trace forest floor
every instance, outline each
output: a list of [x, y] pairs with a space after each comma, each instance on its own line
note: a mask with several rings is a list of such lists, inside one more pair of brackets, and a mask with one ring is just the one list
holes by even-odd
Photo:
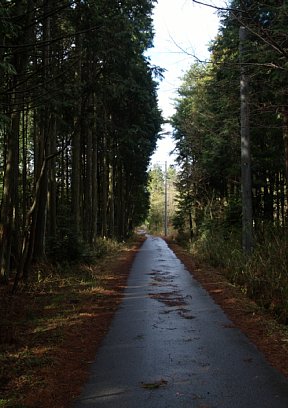
[[[62, 276], [57, 279], [50, 277], [39, 281], [34, 290], [20, 292], [12, 298], [4, 287], [0, 288], [1, 304], [0, 333], [0, 407], [19, 408], [31, 407], [54, 408], [68, 408], [79, 393], [89, 374], [89, 368], [95, 357], [96, 352], [109, 327], [112, 318], [120, 302], [132, 262], [141, 243], [141, 239], [131, 246], [110, 256], [88, 271], [84, 269], [75, 273], [74, 278], [66, 279]], [[224, 310], [235, 326], [240, 328], [262, 352], [273, 366], [288, 377], [288, 328], [277, 323], [269, 314], [262, 310], [252, 301], [246, 298], [239, 288], [232, 286], [225, 278], [220, 271], [198, 262], [182, 248], [173, 242], [168, 244], [186, 267]], [[91, 273], [97, 276], [97, 284], [89, 282], [87, 278]]]

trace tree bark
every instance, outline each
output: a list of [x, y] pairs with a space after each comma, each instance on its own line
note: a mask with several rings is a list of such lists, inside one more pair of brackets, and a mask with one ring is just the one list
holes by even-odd
[[[241, 66], [240, 93], [241, 103], [241, 177], [242, 199], [242, 244], [244, 253], [248, 255], [252, 252], [253, 246], [253, 223], [252, 200], [251, 164], [250, 142], [249, 103], [248, 77], [247, 76], [245, 65], [243, 64]], [[240, 53], [240, 62], [243, 63], [244, 56], [245, 52], [244, 48], [247, 43], [247, 35], [245, 27], [240, 27], [239, 34], [240, 45], [239, 49]]]
[[108, 194], [108, 189], [109, 175], [108, 166], [107, 137], [106, 130], [104, 130], [103, 135], [103, 142], [102, 163], [102, 170], [103, 174], [102, 181], [102, 206], [101, 211], [102, 217], [102, 237], [107, 237], [107, 216]]
[[283, 133], [284, 153], [285, 167], [286, 185], [286, 217], [288, 221], [288, 113], [286, 112], [284, 112], [283, 117]]
[[[56, 215], [57, 210], [56, 206], [57, 199], [56, 194], [57, 186], [56, 182], [55, 157], [49, 162], [48, 171], [48, 204], [47, 208], [48, 212], [48, 235], [50, 239], [55, 240], [56, 238], [56, 232], [57, 228]], [[53, 115], [51, 119], [51, 128], [50, 139], [48, 147], [48, 151], [49, 155], [53, 154], [57, 151], [56, 138], [57, 125], [55, 115]]]
[[13, 292], [17, 291], [18, 284], [21, 278], [26, 282], [28, 281], [31, 265], [34, 255], [36, 235], [37, 234], [36, 229], [38, 220], [37, 219], [39, 215], [39, 204], [40, 198], [42, 194], [43, 188], [43, 183], [46, 184], [47, 176], [47, 164], [48, 160], [44, 159], [42, 163], [40, 174], [38, 179], [36, 183], [34, 199], [31, 207], [27, 215], [26, 220], [26, 226], [24, 232], [21, 254], [13, 287]]
[[21, 115], [21, 111], [23, 100], [19, 98], [22, 87], [20, 83], [20, 75], [23, 76], [28, 60], [28, 50], [24, 52], [16, 46], [22, 42], [20, 41], [29, 42], [31, 35], [32, 2], [33, 1], [29, 0], [26, 6], [19, 2], [16, 6], [15, 16], [18, 17], [26, 16], [23, 22], [23, 31], [15, 39], [13, 45], [16, 45], [13, 56], [11, 60], [16, 72], [11, 79], [10, 87], [12, 90], [11, 97], [7, 96], [9, 100], [9, 110], [6, 114], [10, 119], [10, 123], [7, 127], [6, 139], [5, 164], [4, 170], [3, 191], [1, 210], [0, 241], [0, 281], [7, 282], [9, 277], [11, 256], [12, 240], [15, 244], [15, 249], [18, 253], [18, 237], [19, 233], [17, 230], [17, 237], [15, 237], [15, 221], [18, 217], [18, 198], [19, 156], [19, 136]]
[[[91, 224], [92, 226], [91, 235], [92, 239], [92, 243], [96, 242], [98, 231], [98, 145], [97, 141], [96, 116], [96, 112], [94, 112], [94, 117], [93, 136], [92, 145], [93, 149], [92, 156], [92, 220]], [[96, 110], [95, 101], [94, 97], [94, 110]]]
[[0, 263], [0, 280], [5, 283], [9, 281], [12, 241], [12, 239], [14, 234], [15, 220], [17, 210], [16, 194], [17, 188], [19, 156], [19, 138], [20, 116], [20, 111], [16, 108], [16, 103], [12, 98], [12, 106], [17, 111], [11, 114], [11, 121], [10, 130], [7, 135], [7, 148], [5, 162], [2, 203], [1, 208], [1, 227], [0, 236], [1, 240]]

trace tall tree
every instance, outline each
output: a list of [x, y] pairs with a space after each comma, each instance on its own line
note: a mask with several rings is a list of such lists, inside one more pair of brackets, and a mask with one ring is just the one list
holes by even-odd
[[7, 281], [11, 267], [17, 266], [17, 282], [22, 278], [28, 279], [31, 264], [37, 260], [45, 259], [46, 255], [76, 257], [82, 242], [93, 247], [100, 236], [122, 239], [131, 233], [136, 224], [145, 218], [148, 210], [147, 171], [150, 157], [155, 147], [161, 123], [161, 116], [157, 106], [155, 73], [162, 71], [151, 67], [144, 53], [153, 41], [152, 15], [154, 0], [127, 0], [120, 2], [113, 0], [58, 1], [39, 0], [3, 1], [1, 11], [0, 69], [4, 72], [4, 81], [0, 86], [0, 101], [4, 109], [0, 117], [0, 130], [1, 170], [3, 174], [1, 185], [1, 250], [0, 259], [2, 280]]
[[229, 220], [230, 226], [238, 220], [231, 221], [233, 213], [239, 216], [240, 156], [240, 125], [239, 80], [240, 76], [239, 53], [239, 27], [244, 25], [248, 33], [249, 46], [246, 51], [244, 67], [247, 75], [251, 77], [249, 102], [251, 130], [252, 178], [254, 221], [255, 228], [260, 230], [267, 221], [285, 225], [287, 205], [284, 194], [287, 188], [285, 157], [286, 153], [281, 139], [285, 130], [285, 122], [282, 122], [286, 103], [282, 98], [286, 88], [285, 52], [287, 35], [283, 22], [288, 14], [284, 2], [266, 2], [232, 1], [229, 9], [222, 13], [222, 25], [216, 38], [211, 47], [211, 62], [209, 67], [198, 69], [192, 67], [186, 75], [176, 103], [176, 114], [173, 119], [175, 129], [175, 137], [182, 171], [180, 174], [181, 210], [190, 212], [193, 207], [197, 209], [196, 224], [201, 227], [209, 219]]

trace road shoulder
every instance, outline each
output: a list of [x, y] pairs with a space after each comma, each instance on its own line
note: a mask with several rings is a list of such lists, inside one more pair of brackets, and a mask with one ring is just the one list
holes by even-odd
[[220, 271], [210, 266], [198, 262], [186, 251], [180, 246], [167, 240], [169, 246], [183, 263], [193, 276], [208, 292], [217, 304], [219, 304], [234, 325], [240, 328], [243, 333], [249, 338], [264, 355], [267, 361], [288, 378], [288, 327], [277, 323], [270, 314], [260, 309], [253, 301], [249, 299], [242, 293], [240, 289], [230, 284]]

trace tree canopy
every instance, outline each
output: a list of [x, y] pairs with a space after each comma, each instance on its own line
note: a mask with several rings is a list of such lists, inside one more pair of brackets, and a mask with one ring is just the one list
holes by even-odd
[[[288, 119], [287, 88], [288, 16], [287, 1], [265, 1], [235, 0], [230, 2], [228, 8], [219, 10], [222, 21], [217, 36], [210, 46], [211, 58], [207, 64], [195, 63], [185, 75], [176, 100], [176, 112], [172, 120], [180, 170], [178, 179], [179, 201], [178, 211], [174, 222], [189, 248], [199, 258], [220, 269], [232, 283], [240, 286], [243, 292], [286, 324], [288, 320], [287, 298], [288, 288], [287, 272], [288, 214]], [[251, 152], [250, 194], [252, 201], [251, 240], [244, 245], [244, 220], [248, 218], [248, 205], [244, 210], [245, 199], [242, 167], [249, 163], [244, 160], [244, 147], [248, 158], [248, 148]], [[240, 33], [247, 34], [239, 42]], [[250, 245], [253, 250], [247, 251]]]
[[[208, 64], [194, 64], [183, 78], [176, 103], [176, 113], [172, 120], [175, 131], [174, 136], [176, 143], [180, 168], [179, 188], [181, 196], [182, 220], [186, 219], [186, 228], [192, 230], [192, 220], [189, 224], [189, 217], [193, 218], [194, 232], [211, 219], [237, 224], [241, 215], [240, 198], [241, 181], [240, 171], [240, 68], [244, 65], [249, 81], [249, 97], [251, 137], [253, 209], [254, 226], [259, 229], [267, 222], [285, 226], [287, 222], [287, 152], [287, 103], [286, 99], [288, 34], [287, 29], [287, 6], [284, 1], [270, 2], [231, 1], [228, 10], [221, 10], [221, 25], [217, 36], [211, 45], [211, 58]], [[245, 27], [248, 34], [244, 52], [244, 60], [240, 65], [239, 52], [239, 30], [241, 26]]]
[[2, 78], [0, 89], [0, 137], [1, 249], [0, 253], [1, 279], [7, 281], [11, 268], [17, 268], [17, 278], [27, 278], [31, 262], [64, 252], [63, 245], [70, 246], [70, 256], [75, 255], [81, 243], [94, 246], [98, 237], [126, 238], [146, 216], [148, 211], [147, 170], [150, 158], [155, 148], [162, 120], [157, 104], [157, 71], [143, 54], [153, 44], [152, 13], [155, 0], [72, 0], [31, 0], [11, 1], [1, 0], [0, 19], [0, 67]]

